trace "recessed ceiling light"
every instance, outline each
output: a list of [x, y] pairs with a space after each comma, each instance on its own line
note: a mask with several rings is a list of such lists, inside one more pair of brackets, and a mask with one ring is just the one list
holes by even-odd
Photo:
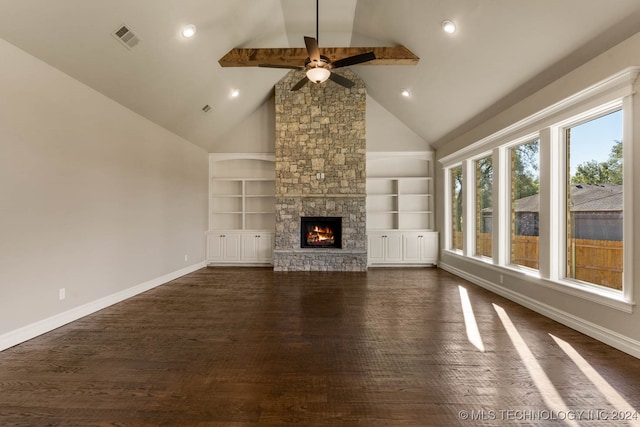
[[410, 96], [410, 92], [406, 89], [403, 89], [401, 93], [403, 97], [408, 97]]
[[455, 32], [456, 30], [456, 26], [453, 22], [449, 20], [446, 20], [442, 22], [442, 27], [445, 32], [451, 34]]
[[231, 92], [231, 97], [236, 98], [234, 97], [238, 97], [240, 93], [239, 89], [233, 89]]
[[190, 38], [194, 36], [196, 32], [196, 26], [192, 24], [191, 24], [184, 27], [183, 28], [181, 32], [182, 36], [186, 38]]

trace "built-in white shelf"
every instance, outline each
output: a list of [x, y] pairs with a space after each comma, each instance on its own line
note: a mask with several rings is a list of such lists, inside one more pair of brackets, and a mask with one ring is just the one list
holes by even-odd
[[217, 155], [211, 154], [210, 159], [210, 211], [209, 230], [243, 231], [250, 230], [275, 231], [275, 171], [273, 155], [265, 154], [231, 154]]
[[272, 264], [275, 229], [275, 159], [273, 154], [255, 154], [236, 153], [232, 154], [211, 154], [209, 169], [209, 231], [207, 235], [207, 260], [209, 264]]
[[433, 153], [429, 152], [409, 153], [368, 153], [367, 158], [367, 230], [433, 230], [434, 226], [433, 177]]
[[367, 153], [367, 216], [368, 256], [370, 265], [413, 265], [436, 264], [438, 251], [438, 233], [434, 231], [433, 164], [433, 152]]

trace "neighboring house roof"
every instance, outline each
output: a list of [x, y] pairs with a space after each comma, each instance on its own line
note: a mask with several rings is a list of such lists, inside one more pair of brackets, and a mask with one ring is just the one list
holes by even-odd
[[623, 207], [623, 186], [614, 184], [591, 185], [587, 184], [571, 185], [571, 211], [583, 211], [587, 212], [600, 211], [622, 211]]
[[[580, 184], [572, 185], [570, 190], [571, 208], [572, 211], [588, 212], [600, 212], [604, 211], [617, 212], [622, 211], [623, 207], [623, 186], [621, 185], [607, 183], [598, 185], [586, 184]], [[516, 200], [515, 212], [539, 212], [539, 195], [533, 195]], [[483, 211], [491, 214], [493, 209], [489, 208]]]

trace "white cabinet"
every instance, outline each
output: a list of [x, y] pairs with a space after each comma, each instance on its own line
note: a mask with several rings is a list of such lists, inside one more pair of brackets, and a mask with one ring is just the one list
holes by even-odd
[[241, 261], [249, 263], [273, 263], [273, 254], [275, 233], [247, 233], [242, 235], [242, 242]]
[[437, 263], [438, 245], [438, 233], [430, 231], [368, 231], [368, 261], [369, 265], [428, 265]]
[[273, 253], [275, 233], [242, 231], [242, 232], [215, 231], [207, 233], [207, 262], [214, 265], [219, 264], [237, 264], [268, 265], [273, 263]]
[[421, 264], [437, 264], [438, 246], [438, 234], [435, 232], [426, 232], [421, 231], [417, 232], [403, 232], [403, 262]]
[[368, 254], [369, 264], [380, 263], [396, 263], [402, 261], [402, 235], [398, 233], [383, 233], [385, 232], [377, 233], [368, 233]]
[[214, 232], [216, 233], [208, 233], [207, 238], [207, 258], [208, 262], [236, 262], [240, 261], [241, 235], [238, 233]]

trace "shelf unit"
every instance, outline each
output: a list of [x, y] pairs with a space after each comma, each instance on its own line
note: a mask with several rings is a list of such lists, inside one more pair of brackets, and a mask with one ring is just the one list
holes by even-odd
[[418, 266], [437, 264], [438, 244], [438, 233], [434, 231], [433, 168], [433, 152], [403, 152], [393, 153], [367, 153], [367, 213], [368, 265], [381, 266], [413, 265]]
[[211, 178], [210, 213], [210, 230], [275, 230], [275, 180], [271, 179], [251, 178]]
[[210, 154], [209, 177], [209, 231], [207, 235], [207, 263], [212, 264], [237, 264], [260, 265], [273, 264], [273, 249], [275, 234], [275, 159], [273, 154], [260, 154], [234, 153], [232, 154]]
[[434, 230], [434, 213], [432, 165], [433, 155], [430, 151], [418, 153], [369, 153], [367, 160], [367, 230]]
[[210, 165], [209, 230], [258, 231], [275, 231], [275, 160], [273, 155], [267, 154], [210, 154]]

